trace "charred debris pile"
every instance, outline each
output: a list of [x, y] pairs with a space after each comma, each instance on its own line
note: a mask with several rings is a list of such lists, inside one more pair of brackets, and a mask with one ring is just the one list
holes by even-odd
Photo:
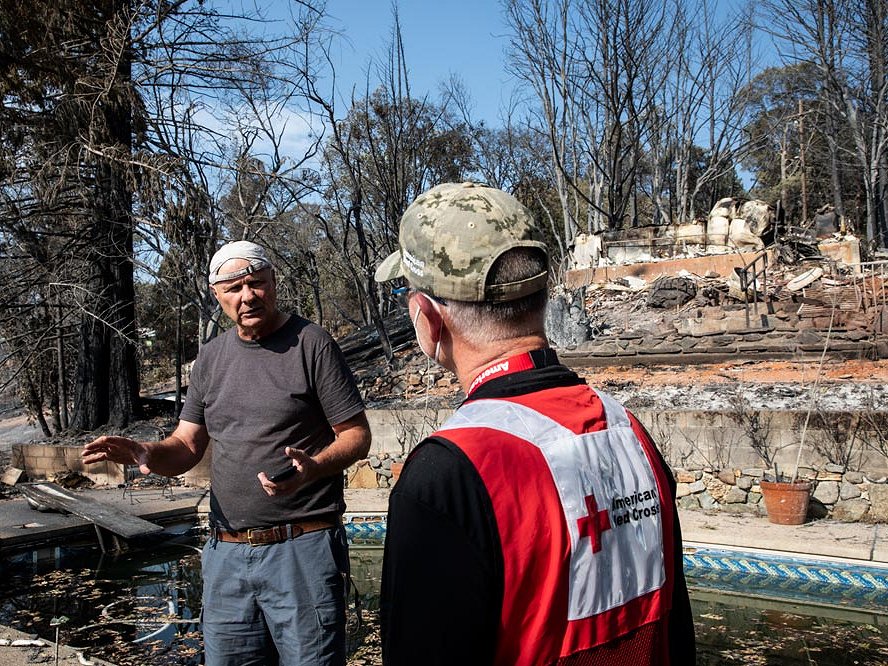
[[[806, 228], [785, 227], [767, 204], [723, 199], [716, 204], [705, 223], [630, 230], [577, 239], [570, 268], [553, 291], [546, 323], [550, 339], [563, 358], [578, 369], [615, 365], [680, 365], [756, 359], [811, 359], [825, 352], [840, 358], [888, 359], [888, 253], [872, 253], [862, 263], [860, 244], [842, 220], [824, 208]], [[409, 319], [400, 312], [385, 321], [394, 352], [393, 363], [385, 362], [375, 329], [364, 328], [339, 341], [370, 405], [378, 408], [395, 403], [402, 407], [453, 407], [463, 398], [454, 376], [427, 360], [417, 348]]]
[[593, 251], [574, 249], [575, 259], [581, 255], [594, 265], [577, 262], [553, 296], [548, 328], [555, 344], [573, 354], [618, 362], [633, 362], [632, 358], [680, 356], [684, 361], [750, 355], [793, 358], [825, 351], [857, 358], [888, 358], [888, 254], [872, 253], [870, 260], [861, 262], [861, 243], [834, 214], [823, 210], [807, 228], [781, 227], [770, 208], [762, 202], [738, 202], [728, 199], [720, 201], [710, 214], [708, 223], [641, 230], [629, 230], [619, 235], [604, 235], [592, 244]]

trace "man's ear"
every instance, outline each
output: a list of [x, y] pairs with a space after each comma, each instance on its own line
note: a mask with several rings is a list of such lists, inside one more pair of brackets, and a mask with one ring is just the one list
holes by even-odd
[[215, 285], [210, 285], [210, 290], [217, 302], [219, 302], [219, 300]]
[[431, 342], [436, 344], [440, 341], [443, 324], [443, 316], [440, 310], [440, 306], [431, 298], [422, 292], [417, 292], [418, 305], [420, 310], [429, 323], [429, 334], [431, 338]]

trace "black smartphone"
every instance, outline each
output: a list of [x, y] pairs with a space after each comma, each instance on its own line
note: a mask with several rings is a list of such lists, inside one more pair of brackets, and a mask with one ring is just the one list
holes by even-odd
[[283, 481], [290, 478], [295, 475], [297, 471], [297, 467], [295, 465], [291, 465], [286, 469], [268, 477], [271, 482], [276, 483]]

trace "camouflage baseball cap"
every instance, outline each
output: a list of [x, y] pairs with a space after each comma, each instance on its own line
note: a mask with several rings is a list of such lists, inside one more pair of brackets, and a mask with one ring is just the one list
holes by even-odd
[[538, 248], [548, 256], [544, 239], [530, 211], [511, 195], [485, 185], [469, 182], [441, 184], [421, 195], [407, 208], [400, 222], [399, 249], [384, 260], [377, 270], [374, 278], [380, 283], [403, 276], [415, 288], [440, 298], [471, 302], [497, 302], [513, 300], [537, 292], [546, 286], [548, 275], [544, 272], [524, 280], [506, 284], [486, 285], [487, 274], [497, 258], [510, 249], [521, 247]]

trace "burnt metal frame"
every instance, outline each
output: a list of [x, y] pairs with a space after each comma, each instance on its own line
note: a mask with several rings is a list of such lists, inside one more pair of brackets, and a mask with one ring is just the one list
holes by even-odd
[[[135, 465], [123, 464], [124, 483], [118, 485], [123, 491], [122, 498], [125, 500], [128, 494], [131, 506], [136, 503], [135, 494], [136, 487], [133, 483], [134, 479], [141, 474], [138, 466]], [[174, 500], [172, 478], [160, 475], [157, 476], [161, 476], [160, 493], [161, 498], [166, 498], [172, 501]], [[147, 488], [139, 488], [143, 491]]]
[[[855, 263], [861, 272], [863, 288], [861, 296], [862, 305], [865, 309], [888, 305], [888, 290], [886, 286], [888, 282], [888, 260]], [[876, 281], [879, 277], [879, 286], [877, 287]]]
[[[753, 308], [757, 317], [759, 315], [756, 285], [761, 283], [764, 302], [767, 306], [768, 301], [767, 280], [767, 268], [768, 262], [767, 251], [763, 251], [741, 269], [735, 269], [738, 275], [740, 282], [740, 288], [743, 293], [745, 309], [746, 325], [747, 329], [751, 328], [750, 319], [750, 305], [748, 292], [750, 287], [754, 288]], [[756, 266], [760, 261], [762, 265], [761, 269], [757, 270]]]

